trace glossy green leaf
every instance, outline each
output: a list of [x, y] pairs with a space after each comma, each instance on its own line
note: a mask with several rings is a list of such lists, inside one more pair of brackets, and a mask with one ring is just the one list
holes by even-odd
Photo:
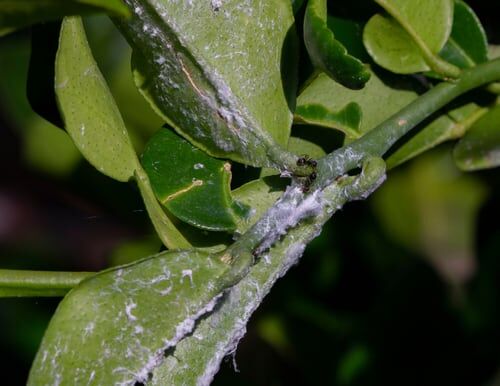
[[91, 164], [103, 173], [119, 181], [126, 181], [132, 178], [138, 163], [136, 155], [120, 114], [106, 83], [99, 70], [88, 45], [81, 19], [77, 17], [71, 17], [65, 19], [62, 25], [58, 51], [56, 56], [55, 77], [55, 87], [58, 104], [67, 131], [80, 151]]
[[462, 139], [458, 143], [455, 147], [453, 153], [456, 163], [460, 169], [468, 171], [490, 168], [500, 166], [500, 105], [496, 105], [472, 126]]
[[238, 215], [244, 214], [243, 207], [232, 201], [230, 188], [231, 172], [229, 163], [212, 158], [177, 135], [171, 130], [167, 128], [161, 128], [151, 139], [147, 145], [142, 157], [142, 163], [148, 175], [157, 199], [175, 216], [194, 226], [209, 230], [235, 230]]
[[294, 105], [296, 74], [296, 57], [293, 14], [290, 2], [277, 0], [257, 1], [243, 4], [236, 0], [220, 2], [187, 2], [126, 0], [133, 15], [131, 19], [118, 23], [134, 50], [135, 79], [140, 90], [162, 117], [174, 127], [176, 131], [213, 156], [233, 159], [250, 165], [277, 167], [284, 170], [295, 166], [295, 158], [282, 149], [288, 141], [292, 118], [291, 109]]
[[198, 319], [211, 311], [216, 305], [222, 290], [228, 285], [223, 278], [229, 266], [208, 254], [192, 251], [167, 252], [124, 266], [105, 271], [85, 280], [68, 294], [60, 304], [47, 329], [31, 370], [28, 385], [80, 384], [91, 385], [109, 385], [145, 383], [153, 370], [164, 358], [165, 352], [174, 348], [179, 341], [192, 332]]
[[349, 54], [366, 63], [370, 61], [371, 59], [364, 46], [362, 37], [363, 35], [363, 24], [360, 22], [348, 19], [328, 15], [327, 22], [328, 28], [333, 32], [335, 39], [345, 46]]
[[440, 53], [441, 57], [461, 68], [468, 68], [480, 63], [484, 62], [488, 59], [487, 54], [487, 38], [484, 30], [478, 18], [472, 9], [464, 2], [460, 0], [455, 0], [453, 23], [451, 35]]
[[42, 1], [38, 0], [0, 0], [0, 36], [10, 32], [14, 29], [45, 21], [59, 19], [67, 15], [84, 15], [99, 12], [106, 12], [118, 16], [128, 16], [129, 12], [121, 0], [46, 0]]
[[370, 19], [365, 27], [363, 38], [366, 48], [376, 63], [393, 72], [405, 74], [432, 70], [440, 74], [455, 76], [459, 75], [459, 70], [454, 66], [440, 59], [438, 55], [448, 39], [451, 33], [453, 18], [453, 0], [376, 0], [389, 14], [376, 14]]
[[335, 38], [332, 30], [328, 28], [327, 7], [326, 0], [309, 0], [304, 19], [304, 39], [306, 47], [312, 62], [315, 67], [324, 72], [333, 79], [347, 87], [355, 89], [362, 88], [370, 77], [370, 73], [365, 65], [358, 59], [348, 53], [346, 48]]
[[371, 78], [362, 91], [351, 90], [333, 81], [323, 74], [318, 75], [302, 92], [298, 97], [295, 118], [298, 123], [303, 122], [337, 129], [343, 132], [350, 138], [358, 138], [415, 99], [417, 95], [414, 89], [415, 84], [406, 78], [374, 72]]
[[311, 103], [309, 104], [300, 104], [300, 101], [295, 112], [295, 119], [296, 123], [305, 123], [337, 129], [343, 132], [348, 136], [352, 138], [360, 137], [360, 128], [362, 117], [362, 111], [360, 106], [354, 102], [347, 103], [344, 107], [337, 111], [333, 111], [320, 104]]
[[466, 132], [487, 110], [478, 106], [474, 103], [469, 103], [465, 105], [452, 110], [445, 114], [439, 116], [432, 121], [413, 136], [392, 154], [386, 160], [388, 168], [393, 168], [442, 143], [454, 139], [462, 137]]

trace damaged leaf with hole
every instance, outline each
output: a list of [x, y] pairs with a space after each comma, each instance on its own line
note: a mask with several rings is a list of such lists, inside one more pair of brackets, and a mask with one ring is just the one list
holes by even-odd
[[212, 158], [177, 135], [171, 130], [163, 127], [148, 143], [142, 157], [142, 162], [150, 180], [157, 199], [173, 214], [180, 219], [194, 226], [204, 229], [216, 231], [230, 231], [235, 229], [239, 217], [245, 215], [246, 211], [244, 206], [233, 200], [230, 189], [231, 171], [231, 165], [226, 162]]

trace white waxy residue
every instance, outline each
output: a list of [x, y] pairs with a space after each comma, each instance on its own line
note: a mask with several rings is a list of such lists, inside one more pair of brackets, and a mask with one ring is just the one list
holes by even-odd
[[212, 0], [211, 2], [212, 8], [214, 11], [218, 11], [221, 8], [222, 4], [222, 0]]
[[137, 306], [134, 302], [126, 304], [125, 311], [125, 312], [127, 316], [130, 321], [134, 321], [137, 320], [137, 317], [132, 314], [132, 310]]
[[193, 273], [191, 269], [185, 269], [187, 270], [182, 270], [182, 276], [181, 280], [182, 280], [186, 277], [188, 277], [191, 284], [192, 286], [193, 284], [193, 280], [192, 275]]

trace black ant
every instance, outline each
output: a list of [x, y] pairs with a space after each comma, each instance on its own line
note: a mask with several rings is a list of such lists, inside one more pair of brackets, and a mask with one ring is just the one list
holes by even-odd
[[300, 157], [299, 157], [296, 164], [298, 165], [296, 166], [304, 166], [308, 165], [314, 168], [317, 166], [317, 161], [313, 159], [311, 159], [308, 155], [304, 155]]
[[305, 193], [309, 192], [311, 186], [313, 182], [317, 177], [316, 169], [317, 165], [317, 161], [313, 159], [306, 155], [299, 157], [297, 161], [297, 166], [309, 166], [313, 168], [313, 170], [305, 180], [302, 187], [302, 191]]

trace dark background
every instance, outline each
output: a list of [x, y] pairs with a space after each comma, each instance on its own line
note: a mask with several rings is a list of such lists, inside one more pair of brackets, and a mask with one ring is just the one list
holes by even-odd
[[[309, 246], [300, 264], [278, 283], [253, 318], [234, 358], [240, 372], [235, 372], [232, 357], [224, 364], [213, 385], [500, 385], [500, 222], [500, 176], [497, 169], [462, 175], [452, 165], [447, 144], [390, 173], [387, 183], [367, 201], [349, 204], [328, 223], [321, 236]], [[106, 178], [80, 159], [64, 134], [32, 113], [25, 96], [30, 47], [30, 31], [21, 31], [0, 40], [0, 268], [63, 270], [97, 270], [157, 251], [160, 245], [152, 230], [135, 187]], [[45, 328], [58, 303], [58, 299], [0, 299], [0, 348], [2, 385], [21, 385], [25, 383], [29, 368]], [[140, 100], [130, 84], [126, 45], [102, 16], [87, 21], [89, 37], [101, 68], [109, 81], [139, 150], [160, 123]], [[500, 4], [492, 1], [469, 1], [484, 24], [491, 43], [500, 44]], [[372, 3], [361, 1], [338, 11], [349, 16], [356, 7], [361, 18], [371, 11]], [[235, 184], [253, 171], [235, 166]], [[331, 132], [317, 130], [315, 136], [323, 142]]]

